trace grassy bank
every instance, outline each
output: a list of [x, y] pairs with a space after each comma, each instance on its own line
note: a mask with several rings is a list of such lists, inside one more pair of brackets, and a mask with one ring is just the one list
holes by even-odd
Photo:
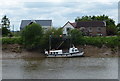
[[80, 40], [79, 44], [84, 45], [94, 45], [92, 46], [102, 47], [104, 45], [111, 48], [115, 47], [120, 46], [120, 37], [115, 36], [113, 37], [83, 37], [81, 41]]
[[[113, 37], [83, 37], [79, 40], [78, 45], [90, 45], [94, 46], [101, 47], [104, 45], [111, 48], [115, 47], [120, 46], [120, 37], [115, 36]], [[10, 38], [8, 37], [4, 37], [0, 39], [1, 42], [2, 40], [2, 44], [21, 44], [22, 46], [22, 41], [20, 37], [14, 37]]]
[[1, 42], [2, 40], [2, 44], [22, 44], [22, 42], [21, 37], [14, 37], [10, 38], [8, 37], [4, 37], [0, 39]]

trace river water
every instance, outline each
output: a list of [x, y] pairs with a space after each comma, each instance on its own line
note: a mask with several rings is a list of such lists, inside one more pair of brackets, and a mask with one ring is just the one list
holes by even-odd
[[117, 79], [118, 77], [118, 58], [97, 58], [85, 57], [82, 57], [78, 58], [43, 58], [25, 59], [7, 59], [2, 61], [2, 78], [5, 79]]

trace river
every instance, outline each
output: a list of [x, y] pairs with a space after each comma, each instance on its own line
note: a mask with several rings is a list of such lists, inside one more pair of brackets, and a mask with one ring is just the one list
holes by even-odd
[[6, 59], [2, 60], [2, 78], [5, 79], [117, 79], [118, 77], [118, 58], [112, 57], [114, 58], [99, 58], [85, 57], [82, 57], [78, 58], [43, 58], [25, 59]]

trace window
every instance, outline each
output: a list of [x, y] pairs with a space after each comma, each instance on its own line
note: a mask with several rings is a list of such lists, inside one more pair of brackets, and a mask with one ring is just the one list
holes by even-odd
[[72, 49], [72, 52], [74, 52], [74, 49]]
[[67, 28], [67, 31], [70, 31], [70, 28]]
[[101, 31], [101, 28], [99, 27], [98, 26], [97, 31]]
[[77, 51], [77, 49], [74, 50]]
[[89, 32], [92, 32], [92, 28], [90, 26], [89, 28]]

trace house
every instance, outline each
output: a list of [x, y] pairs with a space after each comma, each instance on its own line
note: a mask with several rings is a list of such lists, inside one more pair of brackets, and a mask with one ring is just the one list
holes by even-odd
[[46, 30], [51, 28], [52, 26], [52, 20], [23, 20], [21, 21], [20, 30], [21, 30], [26, 26], [32, 23], [36, 23], [40, 25]]
[[62, 27], [63, 29], [63, 35], [68, 35], [69, 30], [74, 29], [76, 25], [76, 23], [70, 23], [69, 21]]
[[[83, 32], [86, 34], [84, 35], [95, 36], [99, 35], [106, 36], [106, 22], [104, 21], [81, 21], [73, 23], [68, 22], [63, 26], [63, 34], [68, 35], [69, 28], [70, 30], [71, 28], [74, 29], [74, 28], [78, 29]], [[70, 25], [67, 24], [69, 23]]]

